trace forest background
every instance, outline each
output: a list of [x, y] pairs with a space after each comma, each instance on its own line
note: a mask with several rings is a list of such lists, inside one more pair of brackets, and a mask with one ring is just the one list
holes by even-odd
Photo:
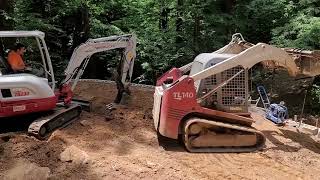
[[[89, 38], [94, 38], [106, 36], [133, 33], [138, 36], [137, 55], [134, 71], [134, 83], [154, 84], [158, 76], [174, 66], [179, 67], [190, 62], [199, 54], [205, 52], [212, 52], [228, 43], [231, 39], [232, 34], [240, 31], [246, 40], [252, 43], [263, 42], [272, 44], [281, 47], [287, 47], [313, 50], [320, 49], [320, 0], [161, 0], [155, 1], [149, 0], [17, 0], [0, 0], [0, 30], [39, 30], [46, 33], [46, 39], [56, 74], [61, 77], [75, 47], [84, 42]], [[120, 51], [97, 54], [93, 57], [84, 75], [84, 78], [110, 79], [112, 70], [118, 62], [120, 55]], [[317, 77], [309, 88], [310, 112], [315, 113], [320, 112], [320, 81]], [[268, 78], [266, 74], [258, 72], [255, 79]], [[2, 41], [3, 46], [7, 44]]]

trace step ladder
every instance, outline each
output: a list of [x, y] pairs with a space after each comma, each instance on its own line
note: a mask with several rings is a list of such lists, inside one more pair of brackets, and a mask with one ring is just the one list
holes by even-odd
[[260, 96], [260, 98], [264, 106], [265, 110], [267, 110], [270, 106], [270, 102], [265, 89], [263, 86], [258, 86], [257, 89]]

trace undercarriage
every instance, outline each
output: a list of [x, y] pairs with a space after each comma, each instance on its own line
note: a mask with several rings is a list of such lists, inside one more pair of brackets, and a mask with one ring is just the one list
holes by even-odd
[[253, 128], [249, 126], [245, 126], [237, 124], [233, 124], [219, 121], [204, 119], [194, 117], [189, 119], [184, 123], [183, 130], [183, 141], [186, 148], [189, 152], [250, 152], [254, 151], [259, 150], [264, 147], [265, 141], [265, 137], [262, 132], [258, 131]]
[[47, 113], [49, 114], [48, 115], [37, 118], [36, 120], [31, 123], [28, 129], [28, 134], [33, 136], [41, 140], [45, 139], [51, 135], [51, 133], [60, 128], [62, 128], [73, 122], [75, 120], [80, 116], [82, 109], [80, 105], [74, 104], [68, 107], [58, 107], [52, 111]]

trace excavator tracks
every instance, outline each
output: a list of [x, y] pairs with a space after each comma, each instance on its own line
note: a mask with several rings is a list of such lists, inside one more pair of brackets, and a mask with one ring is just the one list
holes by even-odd
[[256, 151], [262, 149], [266, 141], [265, 137], [262, 132], [260, 132], [251, 127], [242, 126], [240, 125], [227, 123], [204, 119], [198, 118], [189, 118], [184, 124], [183, 131], [184, 129], [183, 139], [186, 149], [190, 152], [247, 152], [251, 152]]
[[50, 136], [52, 132], [53, 132], [59, 128], [65, 127], [66, 126], [72, 122], [78, 117], [80, 116], [82, 109], [80, 105], [74, 104], [68, 107], [57, 107], [52, 114], [48, 115], [50, 116], [41, 117], [31, 123], [28, 129], [28, 134], [33, 136], [37, 138], [38, 139], [43, 140]]

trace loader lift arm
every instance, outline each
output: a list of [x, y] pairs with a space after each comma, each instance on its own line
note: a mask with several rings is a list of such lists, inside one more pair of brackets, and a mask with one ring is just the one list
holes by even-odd
[[234, 56], [211, 67], [205, 70], [195, 74], [191, 76], [195, 81], [206, 78], [207, 77], [219, 73], [237, 66], [241, 66], [245, 68], [249, 69], [256, 64], [263, 61], [272, 60], [277, 62], [282, 65], [286, 67], [290, 74], [294, 76], [298, 73], [298, 69], [294, 61], [291, 56], [290, 56], [283, 50], [264, 43], [259, 43], [255, 45]]
[[133, 70], [134, 62], [136, 55], [136, 39], [135, 35], [128, 34], [130, 35], [125, 35], [113, 36], [101, 38], [93, 39], [89, 39], [86, 43], [82, 44], [75, 49], [72, 55], [68, 65], [65, 71], [65, 78], [62, 82], [60, 86], [60, 97], [62, 97], [65, 104], [70, 104], [72, 97], [72, 93], [84, 71], [87, 66], [91, 56], [96, 53], [102, 52], [115, 49], [124, 49], [124, 51], [120, 61], [118, 74], [120, 77], [116, 79], [117, 83], [124, 84], [130, 82], [131, 80]]
[[[264, 59], [256, 62], [256, 63], [260, 62], [266, 67], [283, 67], [287, 69], [291, 75], [295, 76], [299, 75], [313, 77], [320, 74], [320, 50], [309, 51], [311, 50], [304, 50], [288, 48], [278, 48], [274, 46], [262, 43], [255, 44], [246, 41], [240, 33], [237, 33], [232, 36], [232, 40], [228, 44], [221, 48], [213, 52], [219, 54], [234, 54], [238, 55], [248, 49], [251, 52], [246, 52], [246, 56], [252, 58], [249, 54], [257, 56], [259, 56]], [[169, 77], [174, 77], [173, 79], [174, 81], [178, 79], [183, 75], [190, 71], [191, 67], [192, 69], [193, 62], [191, 62], [179, 68], [174, 68], [162, 75], [157, 81], [157, 85], [161, 85]], [[267, 52], [267, 51], [273, 49], [272, 52], [269, 52], [269, 59], [264, 55], [259, 55], [259, 53]], [[264, 51], [260, 51], [264, 48], [258, 48], [258, 44], [262, 47], [266, 47]], [[277, 57], [274, 53], [280, 54], [282, 55]], [[247, 58], [244, 57], [243, 60], [238, 61], [240, 62]], [[255, 50], [250, 48], [255, 47]]]
[[[300, 75], [312, 77], [320, 74], [320, 51], [318, 50], [306, 50], [291, 48], [278, 48], [280, 49], [287, 53], [295, 64], [299, 72], [295, 75]], [[237, 33], [232, 36], [232, 41], [231, 39], [230, 43], [216, 51], [214, 52], [221, 54], [225, 53], [234, 54], [238, 54], [244, 51], [245, 50], [255, 46], [255, 45], [245, 40], [244, 39], [240, 33]], [[272, 67], [270, 68], [278, 67], [282, 67], [286, 68], [286, 66], [285, 65], [278, 62], [272, 61], [271, 59], [263, 62], [261, 63], [266, 67]]]

